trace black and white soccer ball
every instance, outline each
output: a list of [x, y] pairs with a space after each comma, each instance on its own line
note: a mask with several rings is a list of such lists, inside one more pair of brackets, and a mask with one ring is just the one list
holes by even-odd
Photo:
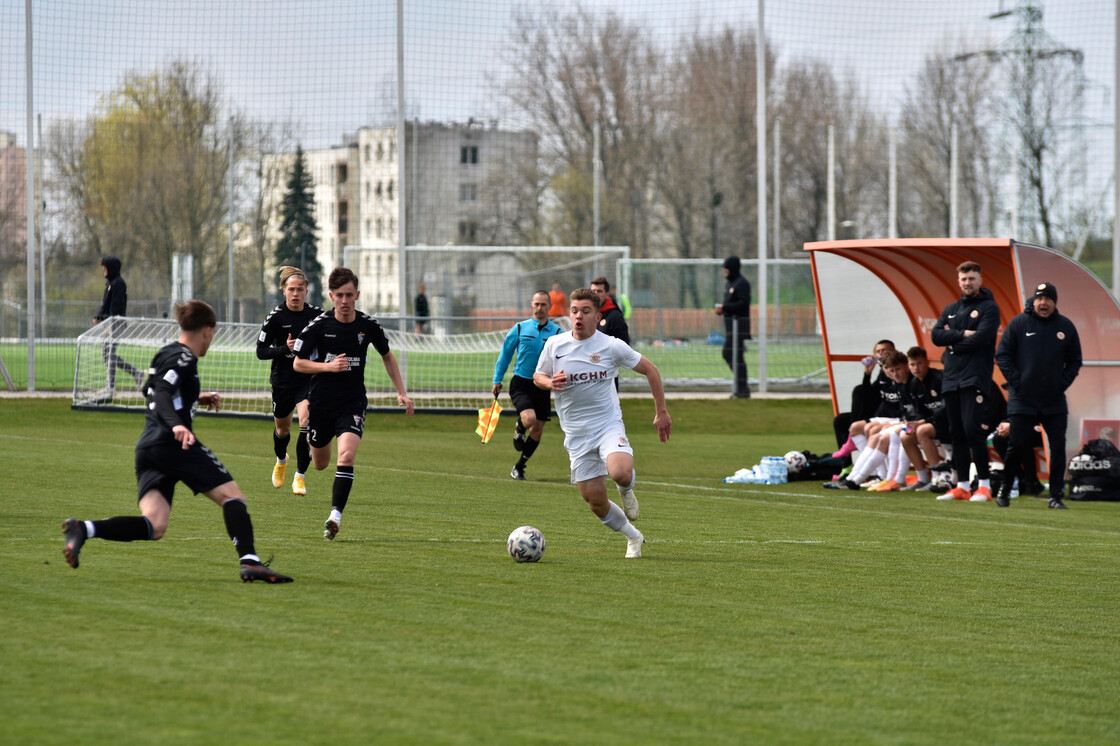
[[518, 563], [535, 562], [540, 561], [545, 549], [545, 539], [539, 530], [531, 526], [522, 526], [515, 529], [509, 536], [507, 543], [507, 548], [510, 556]]
[[789, 473], [793, 474], [799, 472], [807, 466], [807, 460], [803, 452], [795, 451], [790, 451], [785, 454], [784, 457]]

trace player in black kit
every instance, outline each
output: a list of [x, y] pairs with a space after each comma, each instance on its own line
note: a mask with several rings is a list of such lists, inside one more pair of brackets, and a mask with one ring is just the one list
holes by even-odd
[[113, 541], [159, 540], [167, 531], [176, 482], [181, 481], [196, 494], [201, 492], [221, 506], [227, 531], [240, 558], [240, 576], [245, 583], [260, 580], [270, 583], [287, 583], [293, 580], [270, 569], [255, 553], [253, 529], [244, 496], [226, 468], [212, 452], [197, 440], [192, 430], [193, 410], [199, 405], [220, 410], [221, 400], [217, 392], [202, 393], [197, 368], [198, 358], [205, 355], [215, 335], [217, 322], [213, 309], [203, 301], [192, 300], [176, 306], [175, 315], [181, 330], [179, 340], [160, 349], [152, 361], [144, 387], [147, 403], [145, 428], [136, 445], [135, 462], [141, 516], [121, 516], [95, 521], [67, 518], [62, 525], [65, 542], [63, 553], [71, 568], [79, 567], [79, 553], [86, 539], [97, 538]]
[[324, 538], [332, 541], [337, 534], [353, 481], [354, 460], [363, 431], [367, 400], [364, 379], [367, 346], [374, 346], [397, 393], [398, 403], [405, 407], [409, 416], [414, 415], [414, 407], [406, 392], [395, 355], [391, 352], [383, 329], [372, 317], [356, 310], [358, 279], [350, 269], [341, 267], [333, 270], [328, 278], [329, 295], [334, 305], [333, 310], [319, 315], [301, 332], [293, 347], [296, 357], [293, 366], [296, 372], [313, 374], [309, 397], [310, 419], [309, 441], [313, 464], [318, 471], [324, 469], [330, 464], [330, 442], [334, 437], [338, 439], [336, 472], [332, 489], [332, 509], [324, 527]]
[[299, 268], [283, 265], [280, 269], [280, 285], [285, 301], [268, 313], [257, 339], [256, 354], [259, 360], [271, 359], [272, 406], [275, 424], [273, 439], [274, 450], [277, 460], [272, 472], [272, 483], [275, 488], [282, 487], [285, 481], [293, 410], [297, 410], [300, 427], [296, 446], [297, 466], [292, 485], [293, 494], [306, 495], [305, 475], [311, 460], [308, 442], [308, 393], [311, 376], [295, 372], [292, 366], [295, 340], [306, 325], [323, 312], [321, 308], [305, 303], [308, 286], [307, 277]]

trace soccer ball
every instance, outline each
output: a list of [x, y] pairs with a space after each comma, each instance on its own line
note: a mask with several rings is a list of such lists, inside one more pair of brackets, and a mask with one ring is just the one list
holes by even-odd
[[510, 555], [517, 563], [535, 562], [541, 559], [545, 549], [545, 539], [539, 530], [530, 526], [522, 526], [515, 529], [509, 536], [507, 543], [507, 548]]
[[787, 465], [789, 473], [799, 473], [807, 464], [807, 460], [803, 452], [795, 451], [790, 451], [785, 454], [784, 459]]

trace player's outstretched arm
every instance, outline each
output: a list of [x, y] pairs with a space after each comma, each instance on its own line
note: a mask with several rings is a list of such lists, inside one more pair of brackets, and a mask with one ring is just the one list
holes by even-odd
[[414, 416], [414, 404], [408, 396], [400, 372], [398, 363], [394, 354], [391, 351], [382, 356], [382, 361], [388, 375], [397, 393], [398, 403], [405, 407], [408, 416]]
[[662, 379], [656, 366], [642, 355], [640, 362], [632, 370], [646, 377], [655, 403], [655, 417], [653, 423], [658, 431], [661, 442], [667, 442], [671, 433], [671, 419], [667, 409]]

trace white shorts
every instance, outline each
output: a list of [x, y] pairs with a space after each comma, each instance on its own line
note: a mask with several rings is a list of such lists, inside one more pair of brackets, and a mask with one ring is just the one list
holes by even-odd
[[590, 436], [566, 437], [563, 445], [570, 455], [571, 482], [576, 483], [607, 475], [606, 459], [612, 453], [622, 452], [633, 456], [633, 451], [622, 423], [618, 423], [599, 433]]

